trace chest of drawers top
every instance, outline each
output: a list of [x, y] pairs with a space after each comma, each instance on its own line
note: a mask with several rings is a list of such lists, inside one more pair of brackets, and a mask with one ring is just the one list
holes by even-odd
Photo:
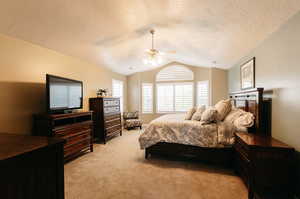
[[276, 148], [284, 150], [292, 150], [294, 149], [290, 146], [270, 136], [263, 136], [250, 133], [236, 133], [237, 141], [237, 142], [241, 142], [245, 145], [250, 148], [266, 148], [264, 149], [271, 148]]

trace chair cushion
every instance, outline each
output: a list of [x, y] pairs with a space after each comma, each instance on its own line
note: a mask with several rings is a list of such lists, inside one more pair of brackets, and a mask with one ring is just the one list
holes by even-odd
[[143, 120], [137, 119], [126, 119], [128, 120], [124, 121], [124, 126], [125, 128], [132, 127], [136, 127], [141, 126], [143, 122], [141, 121]]
[[133, 112], [125, 112], [123, 113], [123, 117], [125, 120], [130, 119], [137, 119], [139, 115], [139, 112], [137, 111]]

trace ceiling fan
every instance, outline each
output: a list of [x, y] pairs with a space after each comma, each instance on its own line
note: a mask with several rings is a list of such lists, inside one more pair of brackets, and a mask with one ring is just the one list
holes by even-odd
[[[151, 28], [150, 33], [152, 36], [152, 45], [151, 49], [147, 49], [146, 52], [146, 58], [143, 60], [144, 64], [158, 65], [162, 63], [163, 59], [163, 57], [162, 56], [166, 54], [166, 53], [160, 51], [154, 48], [154, 38], [155, 30]], [[169, 51], [168, 53], [176, 53], [176, 51]]]

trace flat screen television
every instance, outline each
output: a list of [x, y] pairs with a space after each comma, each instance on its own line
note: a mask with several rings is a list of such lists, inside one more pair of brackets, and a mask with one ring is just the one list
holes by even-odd
[[82, 81], [79, 81], [61, 77], [56, 76], [47, 74], [46, 76], [47, 108], [48, 112], [51, 113], [67, 112], [72, 110], [75, 109], [82, 109], [83, 103], [82, 101], [83, 97], [83, 85]]

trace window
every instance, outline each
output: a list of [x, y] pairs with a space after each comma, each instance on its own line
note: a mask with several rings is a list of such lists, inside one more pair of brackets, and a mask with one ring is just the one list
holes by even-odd
[[193, 105], [193, 83], [179, 83], [174, 85], [175, 87], [175, 99], [174, 97], [175, 103], [175, 111], [182, 112], [186, 111], [192, 107]]
[[123, 81], [121, 81], [113, 79], [112, 82], [112, 96], [115, 97], [119, 97], [120, 99], [120, 108], [121, 110], [119, 111], [123, 112], [123, 104], [124, 106], [123, 102], [124, 104], [123, 99]]
[[181, 112], [186, 111], [193, 106], [193, 83], [189, 82], [185, 82], [187, 83], [158, 83], [157, 86], [157, 112], [161, 113], [166, 112]]
[[197, 84], [197, 104], [198, 106], [203, 105], [205, 105], [207, 107], [209, 104], [209, 82], [207, 81], [199, 81]]
[[145, 113], [153, 113], [153, 84], [149, 83], [143, 83], [142, 86], [142, 112]]
[[174, 92], [173, 85], [171, 84], [157, 84], [157, 89], [156, 87], [157, 93], [157, 102], [156, 100], [157, 106], [157, 112], [173, 112], [174, 110]]
[[194, 78], [193, 72], [189, 69], [184, 66], [178, 65], [172, 65], [174, 66], [170, 66], [163, 69], [156, 75], [156, 81], [160, 81], [158, 82], [165, 81], [182, 81], [193, 80]]

